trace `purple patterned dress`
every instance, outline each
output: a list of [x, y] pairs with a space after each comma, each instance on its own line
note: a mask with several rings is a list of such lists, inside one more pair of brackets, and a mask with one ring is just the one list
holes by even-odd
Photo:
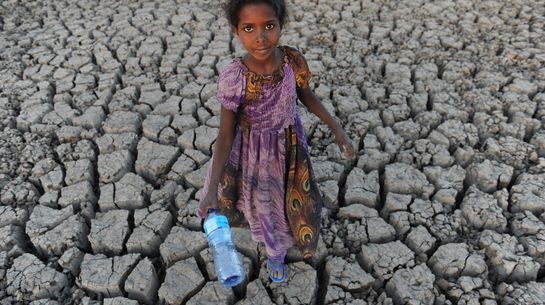
[[[253, 84], [257, 75], [249, 71], [238, 57], [221, 72], [218, 79], [217, 100], [227, 109], [238, 113], [233, 144], [227, 163], [241, 173], [238, 183], [238, 197], [235, 208], [242, 213], [249, 226], [253, 240], [264, 243], [270, 259], [283, 261], [288, 249], [295, 243], [286, 218], [285, 209], [286, 150], [286, 128], [291, 125], [295, 127], [298, 142], [308, 151], [305, 135], [296, 105], [297, 98], [296, 87], [301, 84], [307, 85], [311, 73], [298, 73], [297, 79], [287, 55], [283, 51], [283, 62], [278, 80], [259, 82], [257, 88]], [[208, 191], [212, 165], [210, 164], [201, 197], [205, 197]], [[221, 195], [221, 189], [218, 187], [218, 199]], [[249, 100], [249, 94], [257, 97]]]

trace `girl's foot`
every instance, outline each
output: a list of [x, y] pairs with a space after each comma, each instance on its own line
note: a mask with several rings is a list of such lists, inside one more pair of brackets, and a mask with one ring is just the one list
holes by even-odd
[[269, 258], [267, 262], [267, 270], [269, 274], [269, 276], [273, 282], [282, 282], [285, 280], [286, 274], [284, 266], [284, 263], [278, 261], [274, 261]]

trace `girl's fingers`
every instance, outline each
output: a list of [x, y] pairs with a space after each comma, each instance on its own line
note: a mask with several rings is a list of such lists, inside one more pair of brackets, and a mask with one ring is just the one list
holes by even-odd
[[354, 149], [352, 145], [345, 139], [338, 139], [336, 141], [341, 152], [347, 159], [352, 159], [354, 155]]
[[345, 156], [350, 159], [352, 159], [354, 155], [354, 151], [352, 147], [350, 146], [346, 147], [345, 148]]

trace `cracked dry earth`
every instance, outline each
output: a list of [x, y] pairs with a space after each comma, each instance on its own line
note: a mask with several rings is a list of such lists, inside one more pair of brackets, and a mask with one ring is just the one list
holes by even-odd
[[263, 249], [250, 240], [247, 229], [234, 229], [238, 249], [243, 255], [248, 281], [230, 290], [219, 287], [199, 219], [194, 214], [218, 128], [220, 107], [215, 97], [215, 81], [219, 70], [242, 51], [215, 1], [29, 1], [3, 0], [0, 7], [0, 304], [54, 305], [59, 304], [111, 305], [116, 304], [329, 304], [545, 304], [545, 130], [545, 3], [541, 1], [447, 1], [293, 0], [281, 43], [296, 46], [303, 52], [315, 77], [312, 85], [328, 110], [340, 120], [359, 151], [353, 164], [342, 160], [329, 130], [318, 119], [301, 108], [319, 186], [324, 197], [323, 226], [318, 253], [311, 261], [303, 261], [298, 251], [289, 251], [287, 283], [270, 283], [265, 272]]

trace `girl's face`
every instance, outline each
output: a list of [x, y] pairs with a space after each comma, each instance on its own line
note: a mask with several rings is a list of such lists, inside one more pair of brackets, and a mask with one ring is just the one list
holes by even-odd
[[279, 40], [281, 30], [279, 22], [272, 7], [264, 3], [258, 4], [249, 4], [242, 7], [239, 13], [239, 22], [237, 27], [233, 27], [233, 31], [239, 38], [242, 44], [250, 56], [257, 61], [262, 62], [275, 59], [275, 50]]

